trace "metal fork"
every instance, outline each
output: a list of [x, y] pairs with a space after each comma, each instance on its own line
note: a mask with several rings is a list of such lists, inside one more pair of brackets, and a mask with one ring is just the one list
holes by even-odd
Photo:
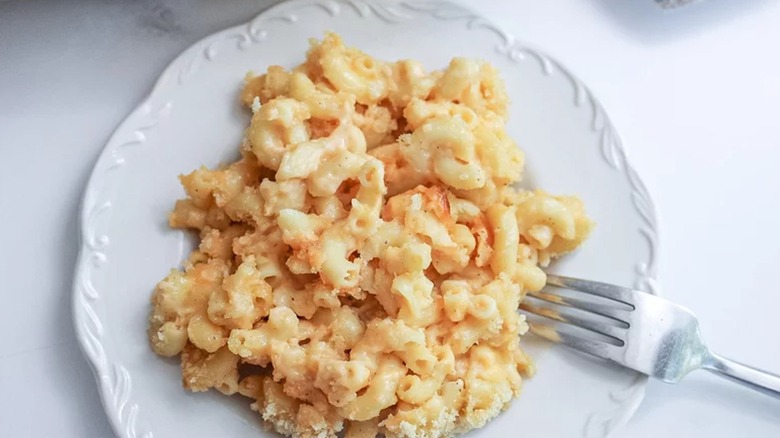
[[[586, 353], [609, 360], [669, 383], [677, 383], [692, 370], [705, 369], [768, 395], [780, 398], [780, 376], [735, 362], [715, 354], [707, 348], [701, 336], [697, 319], [689, 310], [654, 295], [631, 289], [603, 283], [548, 274], [548, 287], [542, 291], [529, 294], [520, 306], [522, 310], [556, 322], [552, 325], [531, 321], [531, 331], [548, 340], [559, 342]], [[565, 288], [578, 293], [561, 293]]]

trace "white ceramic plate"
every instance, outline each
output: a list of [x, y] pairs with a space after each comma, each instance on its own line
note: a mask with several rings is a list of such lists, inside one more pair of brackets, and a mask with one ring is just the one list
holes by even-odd
[[[147, 100], [120, 125], [98, 160], [85, 193], [82, 214], [82, 246], [75, 279], [73, 305], [75, 324], [81, 344], [93, 367], [107, 414], [117, 434], [123, 437], [223, 436], [228, 437], [255, 437], [264, 435], [257, 415], [249, 410], [247, 399], [210, 394], [192, 394], [182, 390], [178, 361], [160, 359], [151, 352], [146, 335], [149, 298], [155, 284], [184, 259], [192, 244], [184, 233], [167, 228], [166, 214], [183, 194], [176, 176], [204, 164], [211, 166], [232, 159], [249, 117], [236, 101], [242, 77], [248, 70], [263, 71], [270, 63], [291, 66], [301, 62], [309, 37], [321, 37], [326, 30], [337, 30], [348, 43], [384, 59], [411, 58], [422, 60], [429, 68], [443, 68], [452, 56], [482, 57], [497, 66], [505, 80], [512, 101], [509, 131], [527, 153], [526, 184], [553, 192], [579, 194], [598, 226], [583, 248], [554, 267], [558, 272], [652, 290], [656, 233], [652, 204], [646, 191], [629, 165], [613, 127], [591, 92], [556, 61], [520, 42], [462, 7], [442, 2], [397, 3], [355, 0], [297, 0], [272, 8], [248, 23], [208, 37], [181, 54], [164, 72]], [[627, 370], [531, 340], [525, 342], [538, 363], [538, 375], [527, 382], [522, 397], [505, 413], [472, 436], [576, 437], [603, 437], [629, 419], [643, 397], [645, 379]]]

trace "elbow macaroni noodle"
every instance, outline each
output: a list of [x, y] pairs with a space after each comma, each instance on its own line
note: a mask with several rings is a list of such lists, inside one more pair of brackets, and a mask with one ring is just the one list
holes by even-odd
[[483, 62], [455, 57], [444, 71], [427, 73], [417, 61], [383, 62], [344, 45], [336, 34], [327, 34], [323, 41], [314, 41], [304, 63], [290, 71], [274, 65], [262, 76], [248, 77], [241, 98], [254, 112], [237, 162], [215, 170], [201, 168], [180, 178], [188, 197], [178, 202], [169, 218], [172, 227], [198, 230], [201, 243], [184, 264], [159, 283], [153, 296], [149, 335], [154, 352], [163, 356], [180, 356], [184, 386], [193, 391], [214, 390], [248, 397], [268, 428], [295, 437], [376, 437], [444, 437], [481, 427], [506, 408], [534, 367], [518, 344], [528, 325], [516, 309], [526, 292], [542, 289], [547, 279], [540, 267], [578, 246], [593, 228], [578, 198], [514, 189], [521, 176], [524, 156], [505, 132], [508, 99], [495, 69]]

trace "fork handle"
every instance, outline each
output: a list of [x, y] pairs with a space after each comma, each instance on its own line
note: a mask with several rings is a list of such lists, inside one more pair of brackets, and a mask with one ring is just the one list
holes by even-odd
[[726, 378], [763, 393], [774, 397], [780, 399], [780, 376], [739, 363], [728, 359], [710, 352], [705, 359], [702, 368], [720, 375]]

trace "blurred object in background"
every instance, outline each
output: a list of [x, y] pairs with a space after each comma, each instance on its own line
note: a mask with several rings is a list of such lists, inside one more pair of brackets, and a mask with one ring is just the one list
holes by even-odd
[[661, 6], [662, 8], [669, 9], [688, 4], [692, 3], [697, 0], [655, 0], [657, 4]]

